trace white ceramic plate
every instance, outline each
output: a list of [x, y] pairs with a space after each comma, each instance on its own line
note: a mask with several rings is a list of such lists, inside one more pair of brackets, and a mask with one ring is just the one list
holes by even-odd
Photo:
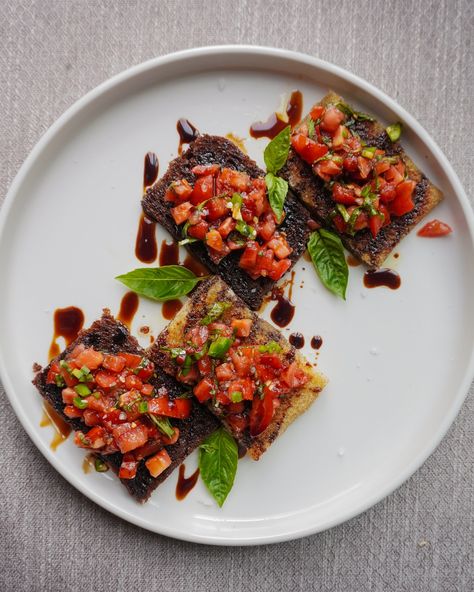
[[[213, 47], [182, 52], [147, 62], [109, 80], [80, 100], [58, 120], [35, 147], [15, 179], [1, 213], [0, 242], [1, 289], [0, 294], [0, 370], [9, 398], [26, 431], [50, 463], [76, 488], [109, 511], [144, 528], [181, 539], [218, 544], [253, 544], [286, 540], [324, 530], [364, 511], [395, 489], [417, 469], [438, 444], [459, 410], [473, 374], [474, 282], [472, 213], [461, 185], [445, 157], [423, 128], [392, 100], [366, 82], [341, 69], [308, 56], [275, 49], [248, 47]], [[41, 401], [31, 384], [33, 360], [45, 364], [52, 333], [52, 316], [55, 308], [76, 304], [86, 312], [86, 326], [99, 316], [103, 306], [117, 312], [124, 289], [113, 277], [140, 265], [133, 254], [140, 207], [143, 156], [149, 149], [158, 153], [162, 173], [177, 150], [176, 120], [187, 116], [201, 131], [224, 135], [231, 132], [248, 139], [249, 124], [264, 119], [279, 106], [282, 95], [296, 88], [304, 93], [304, 112], [331, 87], [351, 102], [387, 122], [402, 120], [405, 126], [403, 145], [447, 197], [434, 214], [454, 227], [454, 235], [437, 240], [420, 239], [414, 231], [396, 250], [400, 256], [387, 263], [398, 270], [403, 281], [399, 291], [363, 288], [361, 267], [351, 268], [347, 303], [335, 298], [322, 287], [307, 260], [297, 263], [294, 300], [298, 308], [290, 329], [305, 334], [309, 360], [316, 361], [308, 342], [315, 333], [324, 336], [318, 366], [331, 381], [311, 409], [290, 428], [257, 463], [247, 459], [240, 462], [234, 488], [220, 510], [200, 482], [182, 503], [175, 500], [176, 473], [142, 506], [132, 500], [114, 476], [81, 470], [83, 455], [70, 440], [51, 452], [52, 427], [40, 428]], [[165, 326], [159, 304], [142, 300], [132, 328], [136, 335], [140, 325], [149, 324], [155, 335]], [[265, 140], [247, 140], [249, 154], [261, 163]], [[186, 461], [187, 473], [196, 466], [196, 454]], [[158, 228], [159, 241], [167, 234]]]

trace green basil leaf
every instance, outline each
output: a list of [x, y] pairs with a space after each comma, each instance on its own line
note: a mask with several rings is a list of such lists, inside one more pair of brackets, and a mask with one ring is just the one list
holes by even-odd
[[269, 202], [277, 218], [277, 220], [280, 224], [284, 211], [284, 204], [288, 190], [288, 184], [286, 180], [276, 176], [270, 172], [265, 175], [265, 181], [267, 186]]
[[233, 485], [238, 463], [238, 451], [236, 442], [233, 438], [225, 429], [221, 428], [209, 436], [200, 447], [199, 458], [199, 464], [200, 474], [204, 483], [221, 508], [230, 491]]
[[348, 268], [344, 253], [342, 242], [337, 235], [325, 229], [321, 228], [311, 234], [308, 244], [308, 250], [315, 268], [323, 284], [331, 291], [345, 300], [348, 277]]
[[215, 302], [208, 311], [207, 315], [201, 320], [201, 325], [208, 325], [213, 322], [220, 318], [225, 311], [232, 307], [232, 304], [229, 302]]
[[272, 139], [265, 149], [264, 154], [264, 159], [268, 172], [275, 174], [281, 169], [286, 162], [288, 155], [290, 144], [290, 126], [288, 126], [280, 132], [276, 137]]
[[124, 275], [120, 275], [115, 278], [121, 282], [133, 291], [139, 294], [155, 300], [164, 301], [175, 299], [187, 294], [205, 277], [196, 277], [193, 272], [183, 267], [176, 265], [170, 265], [157, 268], [142, 268], [136, 269]]

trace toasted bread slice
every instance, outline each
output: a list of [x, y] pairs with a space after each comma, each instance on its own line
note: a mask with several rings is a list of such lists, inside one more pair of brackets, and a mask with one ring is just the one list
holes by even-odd
[[[193, 184], [197, 177], [190, 170], [197, 165], [218, 164], [222, 166], [246, 173], [253, 178], [265, 176], [264, 172], [247, 156], [230, 141], [221, 137], [204, 135], [193, 141], [185, 153], [171, 162], [165, 175], [154, 185], [148, 189], [142, 201], [144, 212], [149, 218], [162, 224], [178, 242], [182, 237], [182, 230], [174, 221], [170, 211], [173, 204], [164, 200], [165, 193], [172, 182], [183, 178]], [[264, 297], [272, 288], [275, 282], [263, 276], [254, 281], [238, 264], [242, 251], [233, 251], [217, 264], [213, 262], [204, 243], [200, 241], [185, 246], [193, 256], [206, 266], [211, 272], [222, 277], [247, 304], [252, 310], [258, 310]], [[290, 191], [284, 205], [286, 216], [279, 230], [286, 233], [286, 238], [293, 251], [289, 257], [294, 264], [305, 250], [309, 232], [307, 223], [311, 216]]]
[[252, 312], [224, 281], [216, 276], [202, 282], [166, 329], [161, 333], [149, 351], [149, 358], [173, 376], [176, 372], [176, 366], [169, 354], [169, 348], [183, 347], [185, 332], [199, 325], [202, 319], [207, 315], [210, 308], [215, 302], [226, 302], [232, 305], [222, 316], [222, 321], [228, 323], [233, 319], [249, 319], [253, 321], [250, 335], [242, 340], [243, 344], [252, 345], [264, 345], [273, 340], [280, 345], [284, 358], [290, 363], [296, 359], [299, 367], [309, 375], [310, 379], [303, 387], [293, 390], [290, 395], [279, 399], [280, 405], [276, 408], [271, 424], [260, 434], [252, 439], [247, 427], [244, 431], [236, 431], [226, 420], [219, 408], [210, 403], [208, 408], [220, 417], [224, 424], [236, 439], [241, 449], [246, 449], [252, 458], [257, 460], [278, 436], [282, 434], [294, 420], [308, 409], [327, 382], [325, 378], [314, 370], [301, 354], [296, 351], [278, 330]]
[[[365, 121], [357, 120], [351, 129], [368, 145], [384, 150], [388, 156], [400, 155], [404, 161], [409, 178], [417, 182], [413, 196], [415, 207], [412, 211], [399, 217], [393, 217], [389, 225], [383, 227], [374, 239], [368, 228], [359, 231], [352, 237], [343, 233], [339, 235], [346, 248], [367, 265], [376, 268], [381, 266], [386, 258], [401, 240], [405, 236], [440, 202], [443, 196], [439, 189], [433, 185], [408, 156], [398, 142], [392, 143], [383, 126], [378, 121]], [[287, 180], [290, 186], [309, 210], [321, 224], [335, 230], [329, 221], [331, 212], [334, 208], [334, 203], [322, 180], [313, 173], [311, 166], [301, 159], [291, 147], [286, 166], [278, 173]], [[341, 102], [347, 104], [342, 97], [330, 91], [319, 103], [324, 106]]]
[[[165, 480], [204, 439], [219, 427], [219, 423], [207, 409], [195, 403], [190, 417], [185, 420], [173, 420], [173, 424], [180, 430], [180, 436], [176, 444], [165, 447], [173, 463], [156, 478], [152, 477], [145, 466], [145, 460], [140, 461], [135, 479], [120, 479], [130, 493], [138, 502], [145, 502], [157, 486]], [[75, 341], [53, 361], [62, 359], [80, 343], [99, 351], [113, 354], [124, 352], [145, 355], [144, 351], [139, 345], [136, 339], [130, 335], [126, 327], [112, 317], [109, 311], [105, 310], [101, 319], [94, 322], [88, 330], [83, 331]], [[61, 394], [61, 388], [47, 382], [48, 366], [36, 374], [33, 382], [42, 396], [74, 430], [85, 430], [86, 426], [80, 419], [71, 419], [63, 414], [64, 405]], [[166, 387], [170, 400], [182, 393], [182, 388], [171, 376], [159, 372], [151, 381], [155, 388]], [[119, 452], [109, 455], [96, 455], [102, 460], [117, 474], [124, 456]]]

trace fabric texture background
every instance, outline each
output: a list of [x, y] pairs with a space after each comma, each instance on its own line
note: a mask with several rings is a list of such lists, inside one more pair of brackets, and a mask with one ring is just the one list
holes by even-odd
[[[140, 530], [100, 509], [63, 480], [33, 446], [14, 414], [0, 385], [2, 401], [1, 506], [0, 591], [170, 590], [278, 591], [311, 590], [338, 592], [393, 591], [467, 592], [474, 590], [474, 398], [472, 389], [454, 425], [432, 456], [406, 484], [366, 513], [328, 532], [284, 544], [245, 548], [219, 548], [183, 543]], [[470, 197], [474, 193], [472, 145], [474, 80], [474, 2], [470, 0], [339, 1], [335, 2], [263, 0], [180, 1], [32, 1], [0, 0], [0, 200], [4, 197], [17, 170], [38, 139], [66, 108], [96, 85], [133, 64], [180, 49], [221, 43], [247, 43], [290, 48], [323, 58], [360, 75], [400, 102], [431, 134], [452, 163]]]

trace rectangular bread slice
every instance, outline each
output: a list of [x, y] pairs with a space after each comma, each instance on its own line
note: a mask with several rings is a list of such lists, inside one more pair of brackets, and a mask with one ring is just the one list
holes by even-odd
[[[164, 481], [204, 439], [219, 427], [219, 421], [204, 407], [194, 403], [191, 416], [185, 420], [173, 420], [173, 424], [180, 430], [180, 436], [176, 444], [165, 447], [172, 461], [171, 465], [156, 478], [152, 477], [145, 466], [145, 460], [140, 460], [135, 479], [120, 479], [130, 493], [138, 502], [145, 502], [160, 483]], [[99, 351], [114, 354], [121, 352], [146, 355], [134, 337], [130, 335], [126, 327], [112, 317], [108, 310], [104, 310], [102, 318], [94, 322], [90, 328], [80, 333], [77, 339], [52, 362], [63, 359], [80, 343]], [[61, 388], [47, 382], [48, 366], [36, 374], [33, 382], [42, 396], [74, 430], [84, 431], [88, 429], [80, 419], [71, 419], [63, 414], [64, 405], [61, 394]], [[166, 387], [170, 399], [180, 396], [183, 389], [172, 377], [164, 373], [158, 373], [150, 381], [155, 388]], [[102, 460], [117, 474], [124, 456], [119, 452], [109, 455], [96, 455]]]
[[[164, 199], [165, 193], [172, 182], [183, 179], [193, 183], [197, 177], [190, 171], [194, 166], [217, 164], [224, 167], [247, 173], [252, 178], [262, 177], [266, 174], [247, 156], [230, 141], [222, 137], [203, 135], [196, 139], [182, 156], [175, 159], [171, 162], [165, 175], [154, 185], [148, 189], [142, 201], [142, 206], [147, 217], [162, 224], [177, 242], [183, 238], [181, 228], [176, 225], [170, 212], [172, 204]], [[190, 253], [213, 273], [222, 277], [247, 304], [252, 310], [258, 310], [264, 297], [272, 288], [275, 282], [267, 277], [260, 277], [256, 280], [252, 279], [238, 264], [242, 251], [233, 251], [217, 264], [213, 262], [204, 243], [200, 241], [186, 246]], [[289, 257], [293, 265], [305, 250], [309, 232], [307, 223], [310, 218], [309, 214], [290, 190], [284, 205], [286, 216], [279, 230], [286, 233], [286, 238], [293, 251]]]
[[250, 335], [242, 340], [243, 345], [263, 345], [274, 340], [281, 347], [283, 357], [290, 363], [296, 359], [299, 368], [303, 369], [310, 379], [304, 386], [293, 390], [288, 396], [279, 399], [280, 404], [276, 409], [270, 425], [256, 437], [251, 437], [248, 428], [243, 431], [237, 431], [227, 422], [220, 409], [209, 403], [209, 409], [220, 417], [223, 423], [236, 439], [242, 451], [247, 450], [251, 457], [257, 460], [280, 434], [281, 435], [294, 420], [308, 409], [327, 382], [324, 376], [314, 371], [312, 367], [299, 352], [293, 348], [280, 332], [249, 309], [224, 281], [216, 276], [202, 282], [195, 290], [175, 318], [159, 336], [150, 349], [148, 357], [170, 374], [175, 375], [177, 368], [170, 356], [169, 350], [183, 345], [186, 332], [194, 327], [199, 326], [213, 304], [219, 302], [231, 303], [231, 307], [222, 315], [222, 321], [228, 323], [233, 319], [249, 319], [253, 321]]
[[[368, 228], [358, 231], [353, 237], [343, 233], [338, 234], [346, 248], [362, 261], [372, 268], [380, 267], [393, 249], [441, 200], [443, 195], [418, 168], [405, 152], [398, 142], [392, 143], [384, 128], [379, 122], [356, 120], [351, 128], [366, 144], [385, 151], [388, 156], [400, 155], [404, 162], [409, 178], [416, 182], [413, 198], [416, 206], [413, 210], [399, 217], [393, 217], [389, 225], [382, 227], [375, 239]], [[289, 156], [286, 164], [279, 174], [287, 180], [290, 186], [302, 202], [322, 225], [334, 230], [333, 226], [328, 221], [335, 204], [321, 179], [313, 173], [311, 166], [301, 159], [294, 149], [290, 148]], [[343, 98], [330, 91], [320, 102], [321, 106], [336, 105], [341, 102], [347, 105]]]

